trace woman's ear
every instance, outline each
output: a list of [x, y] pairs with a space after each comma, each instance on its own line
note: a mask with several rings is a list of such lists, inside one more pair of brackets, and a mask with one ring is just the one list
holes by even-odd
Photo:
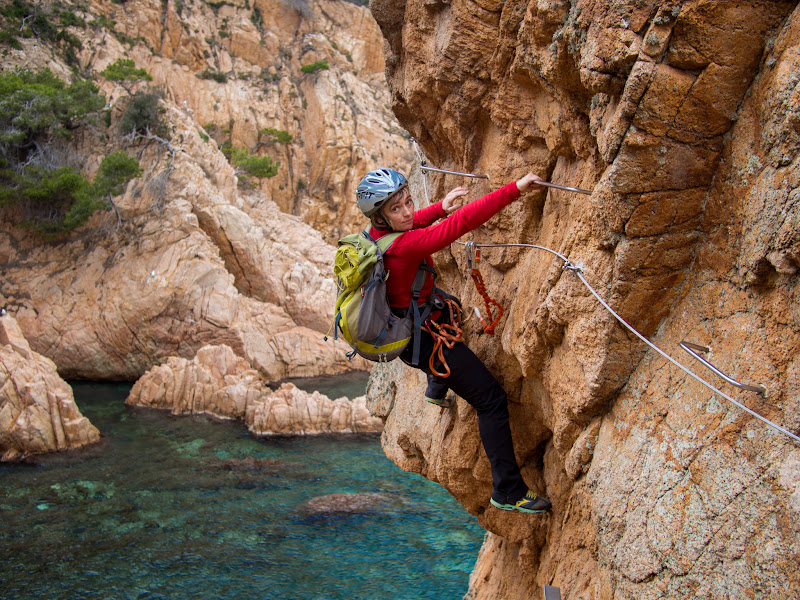
[[389, 227], [388, 224], [379, 212], [378, 212], [371, 216], [372, 225], [379, 229], [385, 229]]

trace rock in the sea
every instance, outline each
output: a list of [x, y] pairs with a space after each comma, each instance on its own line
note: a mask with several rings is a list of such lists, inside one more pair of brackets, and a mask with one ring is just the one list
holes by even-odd
[[229, 346], [204, 346], [192, 360], [171, 356], [167, 362], [150, 370], [134, 384], [125, 404], [168, 409], [174, 414], [209, 414], [224, 418], [243, 419], [251, 431], [257, 435], [289, 434], [298, 435], [337, 432], [373, 432], [382, 430], [382, 419], [369, 415], [364, 396], [350, 400], [344, 397], [332, 400], [318, 392], [308, 393], [287, 382], [274, 392], [268, 386], [268, 382], [243, 358], [236, 355]]
[[125, 404], [169, 409], [174, 414], [189, 414], [206, 413], [225, 418], [243, 418], [249, 405], [257, 400], [269, 390], [264, 379], [245, 359], [235, 355], [229, 346], [203, 346], [192, 360], [171, 356], [166, 363], [153, 368], [135, 382]]
[[80, 412], [74, 400], [71, 387], [58, 375], [55, 364], [50, 360], [32, 351], [14, 318], [9, 315], [0, 316], [0, 460], [5, 461], [21, 458], [27, 455], [80, 447], [100, 440], [100, 432]]
[[333, 432], [380, 432], [384, 422], [379, 418], [373, 417], [366, 407], [366, 398], [363, 396], [350, 400], [343, 398], [332, 400], [318, 392], [308, 393], [289, 383], [285, 383], [277, 390], [251, 406], [248, 410], [246, 421], [250, 431], [257, 435], [292, 434], [315, 434]]

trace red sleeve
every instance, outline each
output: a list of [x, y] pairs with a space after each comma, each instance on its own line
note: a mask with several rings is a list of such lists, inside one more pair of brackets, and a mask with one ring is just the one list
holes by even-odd
[[428, 227], [440, 219], [447, 216], [440, 202], [415, 211], [414, 216], [413, 229]]
[[[396, 256], [402, 255], [405, 261], [418, 265], [423, 258], [447, 247], [463, 235], [479, 227], [503, 208], [519, 197], [520, 193], [515, 181], [464, 206], [440, 222], [426, 227], [405, 232], [391, 247], [389, 252]], [[438, 205], [433, 205], [415, 213], [415, 228], [416, 226], [416, 214]]]

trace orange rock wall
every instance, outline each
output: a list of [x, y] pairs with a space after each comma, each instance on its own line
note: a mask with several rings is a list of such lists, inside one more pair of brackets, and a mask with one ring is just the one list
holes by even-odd
[[[798, 129], [798, 19], [793, 2], [597, 2], [373, 0], [370, 7], [382, 30], [394, 112], [435, 167], [490, 174], [490, 181], [469, 182], [473, 197], [532, 170], [550, 181], [594, 190], [590, 196], [554, 190], [531, 193], [471, 235], [478, 242], [518, 242], [547, 246], [584, 265], [584, 277], [625, 320], [671, 355], [742, 402], [796, 433], [800, 432], [800, 319], [797, 275], [800, 264]], [[564, 599], [789, 597], [798, 594], [800, 445], [738, 409], [666, 361], [621, 327], [556, 257], [533, 249], [486, 249], [481, 267], [489, 292], [504, 304], [507, 314], [494, 338], [480, 334], [475, 319], [467, 324], [468, 343], [485, 359], [509, 392], [516, 451], [528, 483], [555, 502], [548, 518], [502, 514], [487, 507], [491, 485], [472, 410], [461, 401], [450, 413], [420, 405], [424, 385], [416, 374], [394, 365], [372, 378], [371, 407], [388, 418], [383, 440], [387, 454], [402, 467], [440, 482], [491, 531], [474, 571], [469, 598], [540, 598], [543, 583], [560, 587]], [[483, 305], [466, 273], [462, 247], [456, 245], [436, 258], [447, 285], [471, 307]], [[767, 387], [767, 399], [725, 384], [677, 347], [684, 340], [711, 347], [710, 361], [739, 380]], [[432, 201], [465, 180], [449, 175], [427, 175]]]

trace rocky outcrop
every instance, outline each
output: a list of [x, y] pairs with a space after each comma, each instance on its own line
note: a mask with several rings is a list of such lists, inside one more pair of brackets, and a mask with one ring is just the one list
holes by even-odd
[[251, 432], [259, 436], [280, 434], [295, 435], [308, 435], [334, 432], [349, 433], [376, 432], [381, 431], [383, 424], [381, 419], [371, 415], [366, 406], [366, 398], [363, 396], [352, 399], [342, 398], [332, 400], [316, 391], [310, 394], [300, 390], [290, 383], [284, 383], [274, 392], [268, 395], [248, 409], [246, 421]]
[[263, 378], [243, 359], [235, 355], [229, 346], [203, 346], [191, 361], [181, 357], [172, 357], [165, 363], [151, 369], [133, 385], [125, 403], [131, 405], [168, 409], [174, 414], [210, 414], [218, 417], [243, 419], [249, 405], [260, 400], [269, 390]]
[[[228, 345], [270, 380], [363, 368], [363, 363], [345, 359], [345, 346], [323, 341], [323, 334], [329, 327], [336, 290], [329, 271], [335, 249], [323, 241], [321, 235], [296, 217], [283, 213], [260, 192], [238, 193], [234, 171], [217, 149], [200, 139], [193, 121], [175, 107], [167, 115], [182, 143], [177, 147], [165, 190], [158, 191], [147, 179], [135, 181], [115, 203], [123, 222], [117, 229], [114, 213], [103, 213], [82, 233], [56, 243], [43, 244], [18, 228], [0, 232], [0, 254], [6, 258], [0, 299], [15, 316], [34, 350], [51, 357], [65, 377], [135, 380], [148, 369], [172, 356], [193, 356], [204, 344]], [[167, 167], [155, 148], [149, 148], [149, 168], [157, 172]]]
[[264, 378], [228, 346], [204, 346], [192, 360], [175, 357], [149, 371], [134, 384], [125, 403], [131, 405], [168, 409], [174, 414], [209, 414], [220, 417], [240, 419], [244, 421], [252, 433], [259, 436], [276, 435], [303, 435], [336, 432], [346, 433], [380, 431], [383, 421], [370, 415], [363, 396], [352, 400], [345, 398], [332, 400], [317, 392], [309, 394], [286, 382], [273, 392]]
[[27, 455], [82, 447], [100, 440], [100, 432], [80, 412], [74, 400], [71, 387], [59, 376], [53, 362], [31, 350], [18, 325], [10, 315], [0, 316], [0, 460], [7, 461], [21, 458]]
[[[796, 433], [800, 431], [797, 369], [800, 340], [797, 277], [800, 260], [797, 116], [798, 21], [794, 2], [501, 3], [395, 2], [372, 0], [371, 7], [387, 40], [386, 60], [395, 113], [436, 167], [490, 174], [490, 184], [471, 182], [473, 197], [531, 170], [554, 182], [593, 190], [591, 197], [555, 190], [531, 193], [471, 236], [477, 242], [526, 242], [551, 248], [584, 265], [583, 275], [624, 319], [676, 358], [718, 385], [725, 385], [677, 347], [682, 339], [712, 347], [712, 362], [738, 380], [766, 386], [768, 399], [727, 387], [731, 395]], [[559, 586], [565, 599], [698, 598], [796, 595], [800, 589], [796, 568], [798, 445], [732, 405], [673, 366], [622, 328], [559, 259], [532, 249], [486, 249], [480, 266], [489, 290], [507, 309], [496, 336], [481, 336], [474, 320], [466, 325], [468, 342], [486, 361], [508, 391], [517, 456], [529, 485], [554, 500], [553, 514], [545, 519], [497, 512], [487, 506], [492, 482], [477, 436], [474, 412], [461, 401], [444, 413], [421, 402], [424, 381], [400, 364], [372, 377], [368, 405], [387, 419], [383, 439], [385, 452], [401, 466], [440, 482], [490, 530], [471, 582], [470, 598], [527, 598], [540, 596], [542, 583]], [[455, 246], [436, 260], [446, 285], [469, 305], [483, 306], [464, 270], [463, 253]], [[450, 175], [427, 176], [434, 197], [463, 182]]]

